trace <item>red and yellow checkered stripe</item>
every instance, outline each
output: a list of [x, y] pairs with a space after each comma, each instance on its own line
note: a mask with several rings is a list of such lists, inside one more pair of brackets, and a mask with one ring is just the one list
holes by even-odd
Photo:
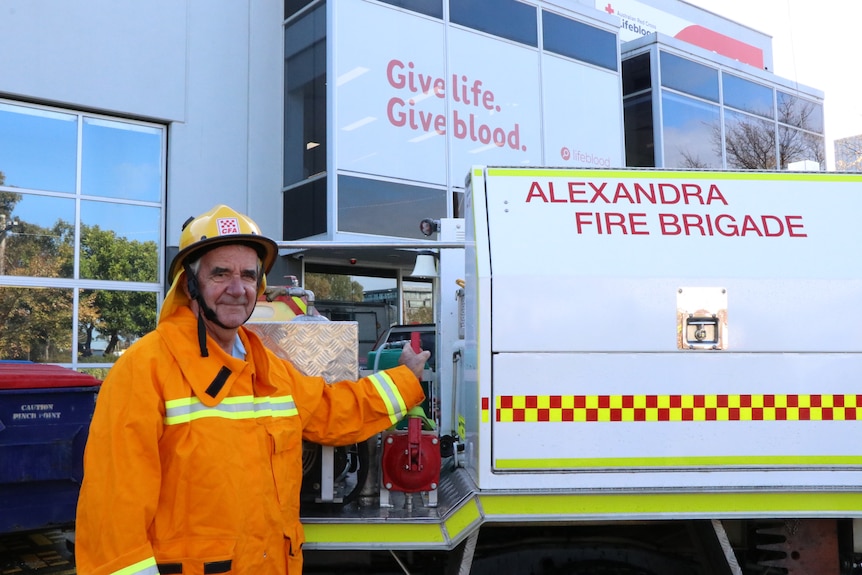
[[[850, 394], [708, 394], [702, 395], [506, 395], [495, 397], [495, 422], [669, 422], [694, 421], [854, 421], [862, 419], [862, 395]], [[488, 422], [490, 400], [482, 397], [482, 420]]]

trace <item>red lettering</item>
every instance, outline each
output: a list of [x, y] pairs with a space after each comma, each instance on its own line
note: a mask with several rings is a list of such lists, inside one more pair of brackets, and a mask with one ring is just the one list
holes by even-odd
[[692, 200], [696, 200], [700, 205], [704, 205], [704, 201], [701, 195], [702, 191], [699, 185], [695, 184], [683, 184], [681, 185], [683, 200], [686, 205], [693, 203]]
[[[715, 227], [718, 233], [723, 236], [730, 237], [736, 237], [740, 235], [734, 218], [727, 214], [721, 214], [714, 219]], [[726, 227], [725, 226], [725, 220], [730, 220]]]
[[534, 181], [531, 185], [526, 198], [526, 203], [530, 203], [534, 198], [541, 198], [542, 202], [548, 203], [548, 200], [543, 191], [539, 183]]
[[614, 196], [613, 201], [614, 205], [623, 199], [629, 200], [627, 202], [631, 204], [635, 203], [634, 200], [623, 183], [618, 183]]
[[[681, 194], [679, 190], [673, 184], [667, 183], [659, 183], [658, 187], [660, 199], [662, 204], [674, 204], [679, 203]], [[666, 192], [673, 192], [669, 195], [666, 195]]]
[[594, 212], [575, 212], [577, 233], [582, 234], [587, 226], [596, 226], [596, 234], [601, 235], [612, 235], [615, 230], [624, 235], [650, 235], [646, 227], [646, 213]]
[[700, 215], [694, 214], [683, 214], [683, 222], [684, 232], [686, 236], [692, 235], [691, 229], [699, 230], [702, 237], [707, 235], [703, 227], [703, 220]]
[[724, 206], [728, 205], [728, 203], [721, 193], [719, 189], [716, 184], [711, 184], [708, 193], [706, 204], [711, 205], [715, 201], [721, 202]]
[[612, 203], [604, 196], [603, 191], [607, 184], [608, 183], [604, 182], [598, 187], [590, 181], [589, 186], [594, 190], [594, 194], [589, 203], [595, 203], [598, 196], [606, 203]]
[[583, 234], [583, 227], [588, 225], [592, 225], [592, 212], [576, 212], [575, 214], [577, 234]]
[[393, 58], [388, 64], [386, 70], [386, 75], [388, 83], [394, 88], [399, 89], [406, 87], [406, 78], [404, 74], [400, 73], [395, 74], [395, 70], [403, 70], [404, 66], [403, 62]]
[[564, 198], [556, 198], [554, 194], [554, 183], [550, 181], [548, 185], [550, 196], [550, 203], [566, 203], [567, 200]]
[[[792, 237], [809, 237], [806, 233], [797, 232], [797, 227], [800, 231], [804, 227], [801, 221], [803, 216], [786, 216], [785, 218], [787, 225], [788, 231], [788, 235]], [[791, 222], [795, 222], [799, 220], [798, 224]]]
[[584, 186], [585, 182], [572, 182], [568, 182], [569, 197], [569, 201], [573, 203], [587, 203], [588, 200], [581, 198], [576, 198], [576, 196], [580, 196], [585, 194], [586, 190], [577, 188], [576, 186]]
[[678, 218], [676, 214], [663, 213], [659, 214], [658, 213], [660, 225], [662, 235], [681, 235], [682, 230], [678, 222]]

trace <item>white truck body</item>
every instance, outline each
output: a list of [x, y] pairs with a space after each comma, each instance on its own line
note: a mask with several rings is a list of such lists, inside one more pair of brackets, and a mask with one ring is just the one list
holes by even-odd
[[[479, 490], [620, 490], [682, 493], [712, 490], [772, 493], [852, 493], [853, 515], [862, 514], [862, 447], [858, 440], [862, 427], [862, 334], [852, 317], [862, 298], [862, 267], [854, 255], [862, 209], [862, 176], [839, 174], [506, 168], [475, 167], [467, 188], [465, 367], [459, 414], [465, 423], [466, 460]], [[797, 513], [805, 503], [795, 495], [780, 498], [782, 511]], [[775, 500], [752, 498], [753, 510], [775, 514]], [[698, 326], [710, 331], [703, 340], [691, 335]]]
[[730, 172], [475, 166], [466, 180], [465, 219], [440, 220], [437, 241], [438, 277], [434, 280], [437, 370], [433, 375], [442, 459], [438, 485], [431, 492], [389, 491], [375, 503], [373, 485], [356, 506], [303, 508], [308, 565], [329, 565], [334, 552], [359, 551], [368, 555], [335, 554], [355, 573], [384, 573], [395, 555], [401, 571], [488, 574], [520, 572], [544, 575], [611, 573], [658, 575], [771, 575], [776, 567], [789, 575], [850, 575], [862, 564], [862, 335], [854, 313], [862, 300], [862, 267], [856, 254], [862, 210], [862, 173]]

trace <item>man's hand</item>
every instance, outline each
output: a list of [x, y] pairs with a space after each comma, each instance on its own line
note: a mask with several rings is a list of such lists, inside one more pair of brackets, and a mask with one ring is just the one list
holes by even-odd
[[422, 381], [425, 365], [431, 354], [429, 350], [424, 350], [419, 353], [415, 352], [408, 341], [402, 349], [398, 363], [406, 366], [412, 371], [419, 381]]

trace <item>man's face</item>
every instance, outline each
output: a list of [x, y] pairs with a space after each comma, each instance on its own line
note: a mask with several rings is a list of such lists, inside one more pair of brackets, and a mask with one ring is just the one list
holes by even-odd
[[251, 247], [240, 245], [229, 245], [216, 248], [201, 256], [198, 274], [199, 288], [205, 302], [216, 314], [220, 323], [229, 328], [239, 327], [248, 319], [255, 306], [259, 281], [258, 258], [256, 251]]

